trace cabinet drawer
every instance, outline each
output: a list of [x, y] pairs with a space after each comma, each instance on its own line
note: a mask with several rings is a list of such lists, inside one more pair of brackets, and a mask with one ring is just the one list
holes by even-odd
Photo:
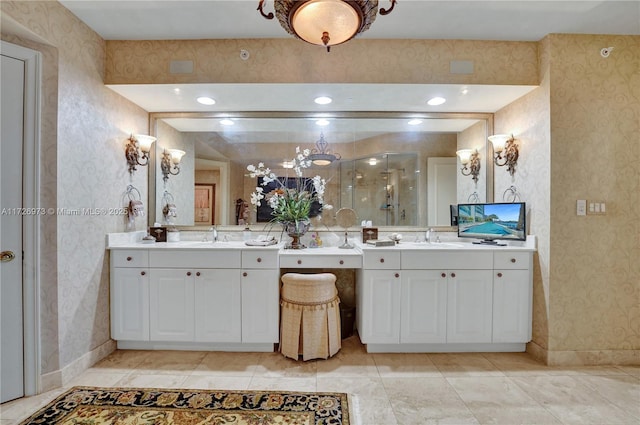
[[363, 267], [366, 269], [399, 269], [401, 264], [400, 257], [400, 251], [380, 251], [372, 252], [368, 251], [363, 254], [364, 258], [364, 263]]
[[113, 267], [140, 267], [147, 268], [149, 264], [149, 258], [147, 250], [111, 250], [110, 254]]
[[149, 267], [172, 268], [222, 268], [226, 269], [235, 268], [240, 268], [241, 264], [241, 250], [189, 250], [182, 249], [178, 250], [159, 250], [149, 252]]
[[402, 253], [402, 269], [451, 269], [455, 270], [466, 269], [493, 269], [493, 253], [490, 251], [482, 252], [460, 251], [462, 252], [439, 251], [433, 251], [426, 250], [422, 251], [406, 251]]
[[280, 267], [283, 268], [361, 268], [362, 264], [361, 257], [358, 255], [347, 256], [335, 255], [282, 255], [280, 258]]
[[530, 268], [531, 256], [531, 252], [521, 252], [512, 251], [508, 252], [494, 252], [494, 269], [498, 270], [501, 269], [526, 269]]
[[242, 251], [242, 268], [249, 269], [271, 269], [278, 268], [278, 250], [255, 250], [251, 249]]

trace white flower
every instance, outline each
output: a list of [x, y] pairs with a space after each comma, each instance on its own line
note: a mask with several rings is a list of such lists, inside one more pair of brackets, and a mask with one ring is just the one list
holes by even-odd
[[264, 198], [264, 195], [263, 195], [257, 191], [258, 188], [256, 188], [256, 191], [251, 194], [251, 204], [258, 206], [262, 205], [261, 204], [260, 200]]
[[324, 204], [322, 208], [324, 210], [332, 210], [333, 208], [333, 206], [329, 204]]

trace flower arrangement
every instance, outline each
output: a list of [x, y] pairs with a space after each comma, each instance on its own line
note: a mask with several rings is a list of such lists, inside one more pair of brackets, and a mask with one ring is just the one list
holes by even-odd
[[[272, 222], [277, 222], [296, 230], [292, 231], [302, 234], [307, 230], [312, 203], [317, 202], [321, 205], [322, 210], [330, 210], [332, 206], [324, 203], [324, 195], [326, 184], [326, 180], [317, 175], [310, 179], [303, 179], [303, 169], [310, 167], [311, 163], [309, 159], [310, 150], [306, 149], [301, 151], [297, 146], [295, 157], [292, 161], [294, 170], [297, 177], [295, 181], [295, 187], [288, 187], [285, 179], [280, 179], [267, 167], [262, 162], [257, 165], [248, 165], [249, 176], [253, 178], [262, 177], [261, 186], [257, 186], [251, 196], [251, 203], [256, 207], [261, 205], [263, 198], [272, 209]], [[278, 186], [268, 193], [264, 193], [264, 187], [273, 182]], [[288, 230], [289, 235], [293, 232]]]

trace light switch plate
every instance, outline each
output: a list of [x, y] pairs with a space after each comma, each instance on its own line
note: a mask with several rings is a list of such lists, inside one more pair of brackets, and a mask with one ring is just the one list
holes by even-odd
[[582, 199], [583, 200], [578, 199], [580, 200], [577, 200], [576, 209], [576, 214], [579, 216], [585, 216], [586, 214], [586, 204], [587, 204], [586, 200]]
[[587, 214], [590, 215], [605, 215], [606, 213], [606, 204], [604, 201], [600, 200], [589, 200], [588, 203], [588, 207]]

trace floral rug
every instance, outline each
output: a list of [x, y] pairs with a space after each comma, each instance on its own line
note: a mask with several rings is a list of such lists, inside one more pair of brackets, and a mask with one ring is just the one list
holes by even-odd
[[144, 425], [151, 424], [202, 425], [206, 424], [261, 425], [281, 424], [292, 425], [349, 425], [347, 394], [341, 393], [315, 393], [244, 391], [190, 390], [122, 388], [73, 387], [27, 419], [21, 424], [83, 424]]

